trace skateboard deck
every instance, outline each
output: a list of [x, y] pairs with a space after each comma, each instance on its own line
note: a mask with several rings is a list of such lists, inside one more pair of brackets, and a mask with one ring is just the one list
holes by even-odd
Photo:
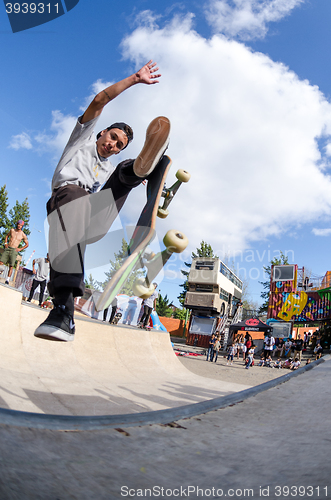
[[96, 305], [96, 310], [99, 311], [108, 307], [118, 293], [130, 274], [135, 268], [138, 262], [141, 260], [146, 248], [155, 236], [155, 225], [159, 203], [162, 193], [165, 180], [171, 164], [171, 160], [167, 155], [163, 157], [147, 180], [147, 201], [142, 211], [129, 244], [128, 255], [119, 270], [114, 274], [100, 297]]

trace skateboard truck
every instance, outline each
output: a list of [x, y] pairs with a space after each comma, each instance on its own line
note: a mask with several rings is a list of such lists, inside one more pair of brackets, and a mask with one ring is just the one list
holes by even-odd
[[157, 216], [160, 218], [165, 218], [169, 215], [168, 207], [175, 195], [180, 186], [183, 182], [185, 183], [189, 181], [191, 176], [190, 173], [180, 168], [176, 173], [177, 181], [169, 188], [164, 187], [161, 195], [164, 199], [163, 206], [158, 208]]

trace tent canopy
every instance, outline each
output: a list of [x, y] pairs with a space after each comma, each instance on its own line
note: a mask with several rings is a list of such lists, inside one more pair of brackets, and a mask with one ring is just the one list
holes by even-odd
[[230, 331], [236, 330], [241, 331], [255, 331], [267, 333], [271, 333], [272, 331], [272, 327], [261, 321], [257, 318], [250, 318], [252, 319], [247, 319], [238, 323], [230, 325]]

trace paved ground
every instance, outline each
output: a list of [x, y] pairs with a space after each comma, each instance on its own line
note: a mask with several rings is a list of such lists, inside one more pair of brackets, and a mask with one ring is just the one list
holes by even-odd
[[[260, 386], [214, 399], [207, 391], [210, 384], [222, 385], [222, 381], [210, 377], [204, 379], [204, 393], [198, 388], [199, 401], [193, 404], [149, 412], [160, 419], [165, 414], [163, 423], [131, 425], [120, 415], [113, 415], [117, 420], [116, 426], [109, 424], [109, 417], [95, 416], [98, 426], [93, 427], [88, 417], [67, 415], [64, 422], [81, 420], [81, 427], [66, 429], [62, 417], [37, 414], [31, 415], [7, 409], [0, 411], [0, 500], [91, 500], [111, 500], [119, 498], [264, 498], [276, 499], [301, 498], [318, 500], [331, 497], [330, 461], [331, 457], [330, 405], [331, 387], [331, 361], [328, 355], [319, 363]], [[29, 315], [28, 307], [22, 308], [19, 301], [15, 315], [9, 307], [0, 287], [0, 303], [2, 323], [0, 338], [1, 353], [2, 397], [17, 400], [17, 380], [28, 383], [38, 378], [36, 372], [31, 373], [39, 363], [43, 368], [42, 377], [43, 393], [38, 400], [27, 390], [21, 394], [21, 404], [47, 405], [44, 400], [53, 395], [51, 389], [55, 373], [48, 380], [46, 369], [63, 361], [64, 352], [69, 364], [73, 361], [77, 392], [84, 386], [87, 366], [86, 353], [92, 344], [82, 331], [81, 340], [65, 351], [54, 349], [45, 364], [42, 356], [46, 354], [44, 347], [32, 358], [32, 345], [25, 335], [9, 337], [20, 325], [25, 324], [27, 329], [35, 326], [24, 322], [24, 310]], [[144, 392], [138, 396], [147, 400], [149, 386], [152, 392], [160, 371], [170, 377], [168, 352], [162, 357], [164, 344], [156, 338], [158, 347], [149, 346], [151, 355], [145, 359], [155, 362], [153, 370], [142, 365], [141, 372], [146, 377], [138, 381]], [[212, 370], [225, 374], [226, 367], [212, 364], [203, 360], [178, 359], [173, 356], [179, 374], [186, 373], [188, 364], [197, 371]], [[248, 371], [234, 365], [229, 376], [239, 373], [258, 377], [264, 368]], [[103, 372], [106, 368], [100, 348], [92, 351], [90, 359], [97, 359]], [[84, 377], [76, 379], [81, 352], [85, 353]], [[58, 372], [64, 391], [71, 374]], [[13, 364], [21, 369], [16, 378], [3, 378], [12, 370]], [[183, 408], [198, 409], [190, 418], [183, 418]], [[187, 403], [190, 392], [185, 392], [178, 397]], [[103, 336], [100, 325], [96, 325], [95, 336]], [[66, 404], [70, 404], [70, 397], [76, 393], [66, 394]], [[117, 350], [125, 361], [125, 352], [118, 347]], [[129, 418], [147, 414], [132, 412]], [[168, 393], [174, 398], [173, 387], [169, 387]], [[109, 367], [108, 373], [113, 373], [113, 367]], [[185, 386], [178, 377], [177, 383]]]
[[[242, 357], [239, 360], [235, 358], [232, 366], [227, 365], [227, 360], [223, 355], [219, 355], [216, 363], [207, 361], [205, 355], [192, 356], [178, 356], [178, 358], [184, 366], [198, 376], [206, 377], [224, 382], [232, 382], [251, 386], [255, 386], [282, 376], [287, 373], [289, 373], [289, 369], [276, 369], [258, 366], [259, 356], [256, 356], [255, 365], [248, 370], [245, 369]], [[205, 351], [199, 348], [195, 350], [188, 346], [183, 347], [179, 344], [175, 344], [175, 349], [182, 353], [185, 352], [201, 353]], [[303, 353], [302, 360], [302, 366], [306, 365], [307, 359], [314, 361], [311, 352]]]

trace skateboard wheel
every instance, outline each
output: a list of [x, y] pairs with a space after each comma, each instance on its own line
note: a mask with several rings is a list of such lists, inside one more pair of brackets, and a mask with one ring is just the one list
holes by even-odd
[[182, 169], [179, 169], [176, 173], [176, 175], [177, 179], [181, 182], [188, 182], [190, 180], [191, 176], [192, 175], [188, 172]]
[[158, 217], [163, 219], [167, 217], [169, 213], [170, 212], [166, 209], [164, 209], [160, 207], [158, 209], [157, 215]]
[[170, 252], [175, 253], [179, 253], [183, 252], [186, 248], [189, 242], [187, 237], [182, 233], [180, 231], [174, 230], [169, 230], [166, 234], [163, 240], [164, 245], [165, 245]]
[[151, 296], [155, 289], [154, 285], [152, 283], [148, 288], [146, 285], [146, 281], [142, 278], [138, 278], [133, 284], [132, 289], [134, 294], [139, 297], [145, 299]]

